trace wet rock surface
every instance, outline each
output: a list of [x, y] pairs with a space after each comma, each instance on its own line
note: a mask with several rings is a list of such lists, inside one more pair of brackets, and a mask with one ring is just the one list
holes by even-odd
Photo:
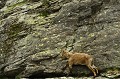
[[[0, 60], [0, 77], [28, 77], [32, 78], [36, 77], [40, 78], [41, 77], [45, 78], [54, 77], [58, 77], [67, 76], [67, 69], [63, 69], [67, 61], [61, 59], [60, 54], [61, 49], [66, 48], [68, 51], [83, 52], [87, 53], [93, 56], [95, 65], [99, 68], [100, 74], [96, 79], [102, 79], [103, 76], [104, 79], [111, 78], [120, 78], [120, 0], [14, 0], [1, 0], [0, 3]], [[91, 71], [85, 66], [74, 66], [69, 76], [73, 76], [74, 77], [79, 76], [83, 79], [82, 76], [89, 76], [93, 75]]]

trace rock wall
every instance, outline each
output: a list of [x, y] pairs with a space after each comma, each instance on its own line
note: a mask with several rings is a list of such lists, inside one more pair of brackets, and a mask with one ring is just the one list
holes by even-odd
[[[0, 77], [18, 77], [16, 76], [25, 77], [31, 77], [29, 78], [38, 77], [59, 77], [66, 76], [67, 69], [63, 70], [63, 69], [66, 64], [66, 60], [62, 60], [60, 56], [60, 50], [66, 47], [68, 51], [83, 52], [87, 53], [93, 56], [95, 65], [99, 68], [100, 73], [99, 76], [109, 77], [111, 78], [120, 77], [120, 0], [1, 0], [0, 3], [0, 17], [0, 73]], [[90, 71], [87, 67], [83, 66], [73, 66], [72, 73], [71, 71], [70, 76], [89, 76], [94, 74]]]

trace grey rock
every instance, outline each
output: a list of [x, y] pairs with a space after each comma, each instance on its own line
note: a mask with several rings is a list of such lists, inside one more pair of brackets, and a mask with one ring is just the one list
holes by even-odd
[[94, 77], [96, 78], [90, 77], [79, 77], [81, 78], [77, 77], [59, 77], [55, 78], [45, 78], [48, 79], [108, 79], [110, 78], [100, 77]]
[[[96, 77], [95, 79], [119, 78], [120, 74], [120, 17], [120, 0], [15, 0], [17, 1], [11, 0], [2, 0], [0, 3], [0, 14], [0, 77], [16, 77], [16, 76], [32, 78], [35, 77], [49, 78], [50, 77], [61, 77], [61, 79], [65, 79], [67, 75], [67, 69], [63, 69], [67, 62], [67, 60], [63, 60], [60, 53], [61, 49], [65, 48], [71, 52], [84, 52], [89, 54], [93, 56], [95, 65], [97, 66], [100, 72], [100, 77]], [[81, 77], [84, 76], [88, 76], [93, 75], [91, 71], [85, 66], [74, 66], [69, 75], [70, 76], [79, 76], [83, 79], [85, 79], [88, 77]], [[115, 73], [110, 75], [109, 73], [111, 69]], [[71, 79], [75, 77], [73, 77], [67, 77]], [[90, 79], [93, 77], [89, 77]]]

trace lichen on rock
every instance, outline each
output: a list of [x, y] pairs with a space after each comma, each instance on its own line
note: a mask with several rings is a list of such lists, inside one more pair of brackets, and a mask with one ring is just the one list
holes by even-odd
[[[71, 52], [75, 51], [76, 52], [84, 52], [92, 55], [94, 59], [94, 63], [98, 68], [100, 72], [99, 77], [95, 79], [108, 78], [120, 78], [120, 41], [120, 11], [120, 1], [118, 0], [61, 0], [1, 0], [0, 3], [0, 40], [0, 77], [29, 77], [27, 78], [40, 77], [46, 78], [55, 77], [59, 77], [62, 79], [66, 76], [67, 68], [64, 71], [64, 67], [68, 61], [61, 59], [61, 53], [60, 55], [61, 50], [65, 48]], [[78, 76], [82, 78], [86, 78], [85, 76], [89, 76], [93, 75], [87, 67], [83, 66], [74, 66], [70, 74], [68, 78], [72, 78]]]

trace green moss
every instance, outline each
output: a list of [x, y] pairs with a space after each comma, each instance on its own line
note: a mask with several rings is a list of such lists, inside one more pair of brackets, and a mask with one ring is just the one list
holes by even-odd
[[7, 33], [9, 37], [9, 39], [18, 38], [17, 36], [19, 36], [18, 33], [22, 31], [24, 28], [22, 27], [23, 25], [23, 23], [18, 23], [20, 24], [15, 24], [10, 26], [9, 31], [8, 29]]
[[18, 75], [14, 78], [17, 79], [21, 79], [20, 75]]
[[29, 20], [25, 20], [27, 24], [36, 24], [35, 20], [32, 18], [27, 19]]
[[26, 3], [26, 0], [23, 1], [12, 5], [7, 8], [6, 7], [5, 13], [7, 13], [14, 9], [16, 6], [20, 6]]
[[120, 68], [114, 67], [110, 67], [112, 68], [107, 68], [106, 71], [113, 70], [120, 70]]
[[43, 4], [44, 9], [45, 7], [45, 11], [42, 11], [40, 14], [40, 16], [45, 16], [46, 17], [51, 13], [49, 12], [48, 11], [50, 5], [50, 1], [52, 0], [43, 0], [42, 2]]
[[37, 24], [42, 25], [50, 21], [48, 20], [47, 19], [46, 21], [45, 16], [43, 16], [40, 14], [39, 16], [38, 14], [36, 21], [35, 19], [36, 23], [39, 23]]
[[40, 13], [39, 16], [43, 16], [46, 17], [50, 14], [46, 11], [44, 11]]
[[48, 6], [49, 6], [49, 0], [43, 0], [43, 5]]
[[26, 0], [23, 1], [15, 4], [14, 4], [10, 7], [13, 7], [20, 6], [26, 3]]

